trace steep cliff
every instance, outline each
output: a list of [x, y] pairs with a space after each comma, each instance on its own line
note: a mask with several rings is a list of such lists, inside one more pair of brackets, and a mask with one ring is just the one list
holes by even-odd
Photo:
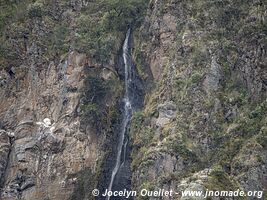
[[[2, 0], [0, 4], [0, 97], [0, 199], [7, 200], [21, 199], [26, 200], [71, 200], [96, 199], [91, 193], [94, 188], [107, 189], [115, 163], [120, 130], [123, 116], [123, 103], [125, 74], [122, 53], [122, 47], [126, 32], [130, 27], [132, 33], [129, 40], [132, 57], [135, 78], [132, 90], [136, 90], [139, 98], [133, 97], [132, 102], [139, 108], [132, 114], [127, 151], [127, 166], [131, 161], [131, 175], [127, 175], [127, 184], [132, 175], [131, 185], [126, 185], [128, 189], [173, 189], [178, 192], [189, 190], [231, 190], [236, 189], [256, 191], [266, 190], [267, 180], [267, 92], [267, 59], [266, 55], [267, 43], [266, 10], [267, 4], [265, 0], [188, 0], [113, 0], [93, 1], [75, 0], [67, 1], [37, 0], [15, 1]], [[174, 199], [194, 199], [177, 195]], [[120, 184], [124, 182], [118, 178], [116, 189]], [[146, 95], [142, 104], [143, 90]], [[135, 199], [145, 198], [139, 196]]]
[[[88, 198], [91, 190], [97, 186], [102, 175], [104, 160], [106, 163], [106, 158], [116, 147], [116, 134], [114, 130], [120, 115], [119, 105], [121, 97], [122, 86], [114, 65], [118, 55], [114, 53], [104, 61], [89, 52], [95, 50], [100, 58], [103, 53], [97, 47], [85, 49], [86, 43], [83, 39], [89, 35], [84, 36], [84, 19], [94, 14], [94, 10], [86, 13], [94, 4], [80, 1], [35, 1], [19, 2], [1, 1], [1, 71], [0, 78], [1, 84], [0, 93], [1, 97], [0, 108], [0, 175], [1, 199], [53, 199], [57, 200], [64, 199], [81, 199]], [[115, 52], [119, 49], [122, 38], [118, 37], [118, 43], [113, 47]], [[108, 144], [111, 140], [114, 146]], [[101, 5], [97, 4], [96, 10]], [[87, 34], [93, 34], [87, 30]]]
[[210, 1], [206, 0], [188, 1], [167, 1], [159, 0], [150, 2], [146, 18], [135, 39], [135, 58], [139, 71], [144, 71], [149, 66], [153, 76], [152, 91], [147, 92], [143, 111], [136, 113], [132, 119], [131, 135], [133, 148], [132, 155], [132, 170], [134, 171], [133, 184], [136, 189], [146, 188], [151, 189], [163, 188], [177, 191], [192, 190], [227, 190], [238, 188], [246, 191], [266, 190], [267, 180], [266, 174], [267, 170], [266, 115], [267, 104], [266, 95], [267, 62], [266, 57], [266, 1]]

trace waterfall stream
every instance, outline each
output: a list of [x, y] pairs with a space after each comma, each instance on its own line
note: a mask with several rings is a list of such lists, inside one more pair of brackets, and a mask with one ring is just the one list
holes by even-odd
[[[131, 74], [132, 67], [131, 66], [129, 50], [129, 44], [130, 28], [127, 32], [123, 46], [123, 56], [125, 75], [125, 89], [124, 102], [123, 119], [120, 132], [119, 135], [119, 139], [117, 153], [115, 166], [112, 171], [111, 179], [107, 190], [111, 191], [113, 186], [114, 180], [120, 169], [120, 167], [124, 165], [125, 160], [126, 150], [128, 141], [129, 140], [125, 139], [128, 131], [129, 124], [132, 112], [132, 103], [130, 99], [130, 94]], [[108, 195], [107, 200], [111, 199]]]

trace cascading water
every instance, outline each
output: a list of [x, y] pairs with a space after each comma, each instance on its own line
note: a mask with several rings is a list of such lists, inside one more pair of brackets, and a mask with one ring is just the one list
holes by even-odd
[[[112, 171], [111, 179], [108, 188], [109, 191], [111, 191], [113, 186], [114, 180], [120, 169], [124, 164], [126, 155], [126, 151], [128, 140], [126, 139], [126, 135], [128, 131], [128, 128], [132, 112], [132, 104], [130, 96], [131, 76], [132, 64], [131, 66], [129, 51], [129, 44], [130, 28], [127, 32], [125, 40], [123, 46], [123, 56], [125, 75], [125, 89], [124, 102], [123, 119], [119, 136], [119, 141], [118, 145], [116, 161], [115, 166]], [[111, 199], [108, 195], [107, 200]]]

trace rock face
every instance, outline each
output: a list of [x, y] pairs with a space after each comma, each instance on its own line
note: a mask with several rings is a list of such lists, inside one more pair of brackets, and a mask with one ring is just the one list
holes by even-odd
[[5, 172], [8, 162], [9, 152], [10, 154], [11, 146], [10, 139], [6, 131], [2, 130], [0, 132], [0, 144], [1, 144], [0, 148], [1, 152], [0, 157], [0, 177], [1, 183], [0, 181], [1, 187], [4, 182]]
[[162, 127], [166, 124], [170, 122], [170, 121], [175, 115], [176, 109], [176, 105], [172, 102], [167, 102], [163, 104], [160, 104], [158, 107], [158, 109], [159, 115], [156, 122], [157, 125]]
[[[5, 180], [1, 195], [1, 199], [15, 199], [19, 197], [23, 199], [67, 199], [74, 188], [75, 180], [67, 176], [76, 173], [85, 167], [93, 167], [98, 156], [96, 137], [85, 132], [80, 132], [79, 105], [83, 84], [84, 68], [84, 56], [73, 52], [67, 58], [57, 65], [50, 63], [46, 70], [40, 72], [36, 72], [34, 67], [28, 73], [23, 80], [20, 80], [20, 85], [15, 93], [9, 94], [12, 90], [11, 86], [5, 85], [6, 89], [2, 87], [1, 94], [6, 100], [2, 102], [1, 113], [6, 114], [1, 116], [5, 129], [15, 132], [11, 140], [3, 130], [1, 133], [1, 176]], [[3, 171], [6, 167], [5, 176], [3, 176]]]
[[221, 66], [217, 63], [216, 58], [212, 57], [211, 59], [210, 70], [207, 74], [203, 83], [205, 89], [207, 93], [214, 91], [217, 91], [220, 85], [220, 83], [223, 79]]
[[[103, 167], [105, 159], [116, 150], [116, 132], [114, 132], [120, 113], [119, 109], [121, 85], [115, 67], [115, 54], [105, 62], [93, 60], [91, 55], [86, 54], [82, 47], [76, 45], [80, 37], [77, 26], [82, 22], [85, 14], [82, 10], [89, 3], [84, 1], [40, 1], [31, 2], [5, 2], [3, 8], [1, 3], [0, 25], [1, 33], [0, 77], [0, 199], [5, 200], [22, 199], [29, 200], [36, 199], [40, 200], [91, 199], [95, 198], [91, 195], [92, 189], [101, 185], [100, 180], [106, 181], [111, 177], [104, 177], [109, 171]], [[89, 45], [82, 40], [81, 45]]]
[[[138, 74], [133, 74], [136, 84], [131, 88], [139, 98], [132, 97], [133, 103], [139, 110], [133, 114], [129, 138], [127, 168], [131, 165], [133, 190], [150, 189], [148, 190], [164, 189], [179, 192], [175, 199], [204, 199], [180, 196], [182, 191], [231, 190], [262, 191], [267, 189], [267, 104], [266, 5], [265, 1], [214, 1], [204, 0], [179, 1], [150, 0], [144, 18], [134, 16], [131, 43], [133, 62]], [[67, 200], [96, 199], [91, 194], [92, 188], [106, 189], [110, 178], [117, 146], [117, 136], [120, 124], [124, 74], [120, 49], [125, 35], [124, 30], [132, 14], [140, 13], [141, 8], [133, 9], [138, 3], [145, 8], [144, 1], [128, 1], [129, 7], [122, 1], [109, 1], [83, 1], [79, 0], [63, 1], [47, 1], [40, 0], [27, 2], [11, 1], [0, 7], [0, 136], [0, 200]], [[127, 13], [118, 14], [119, 10], [116, 6], [126, 9]], [[107, 9], [115, 2], [115, 9]], [[143, 82], [147, 91], [143, 95]], [[267, 199], [266, 193], [260, 198]], [[255, 195], [246, 199], [255, 199]], [[217, 196], [209, 199], [218, 200]]]
[[[137, 54], [143, 56], [141, 66], [150, 66], [154, 81], [153, 90], [149, 90], [146, 99], [144, 109], [134, 117], [131, 132], [133, 147], [132, 155], [133, 159], [132, 167], [134, 171], [133, 180], [133, 187], [138, 190], [145, 188], [153, 189], [162, 188], [172, 189], [178, 192], [188, 190], [232, 190], [236, 188], [247, 191], [251, 190], [260, 191], [266, 190], [266, 171], [267, 167], [266, 158], [266, 96], [266, 53], [264, 49], [267, 45], [260, 42], [264, 31], [261, 26], [266, 22], [266, 13], [262, 9], [266, 8], [264, 1], [250, 2], [248, 6], [241, 2], [229, 1], [224, 4], [218, 4], [203, 0], [187, 2], [179, 1], [164, 1], [158, 0], [150, 2], [146, 17], [140, 29], [140, 35], [136, 37], [136, 49], [142, 49]], [[177, 199], [203, 199], [196, 197], [187, 197], [177, 196]], [[247, 29], [246, 33], [240, 33]], [[257, 197], [249, 197], [250, 200]], [[235, 15], [235, 11], [240, 14]]]

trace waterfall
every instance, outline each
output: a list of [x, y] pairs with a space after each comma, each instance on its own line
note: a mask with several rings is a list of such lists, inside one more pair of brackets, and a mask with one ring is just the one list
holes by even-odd
[[[128, 128], [132, 112], [132, 107], [131, 103], [130, 96], [131, 95], [129, 89], [130, 89], [131, 77], [131, 71], [132, 69], [130, 60], [129, 49], [129, 44], [130, 28], [127, 32], [123, 46], [123, 56], [125, 75], [125, 89], [124, 102], [123, 119], [119, 136], [119, 141], [118, 145], [116, 161], [114, 169], [112, 170], [112, 174], [108, 189], [110, 192], [112, 189], [113, 183], [116, 176], [121, 166], [124, 164], [125, 160], [126, 151], [128, 140], [125, 141], [125, 138], [128, 131]], [[108, 195], [107, 200], [111, 199]], [[122, 154], [123, 151], [123, 156]]]

